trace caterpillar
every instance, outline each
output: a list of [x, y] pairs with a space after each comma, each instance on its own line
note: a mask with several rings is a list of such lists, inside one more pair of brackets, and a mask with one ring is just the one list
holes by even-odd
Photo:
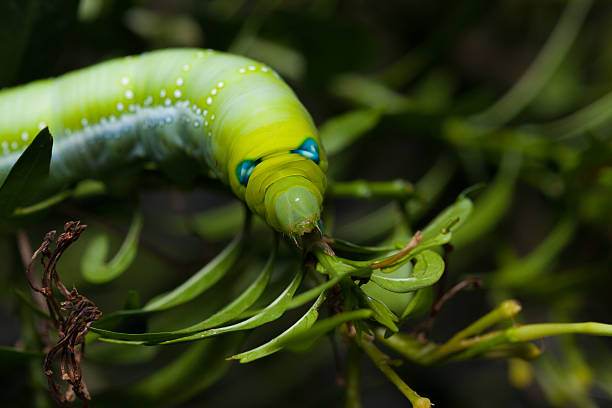
[[40, 129], [48, 127], [54, 138], [48, 183], [58, 189], [86, 178], [102, 178], [108, 173], [124, 167], [152, 162], [161, 169], [183, 169], [183, 173], [202, 172], [220, 180], [255, 213], [263, 217], [273, 229], [296, 237], [318, 228], [326, 180], [327, 160], [311, 117], [289, 86], [268, 66], [244, 57], [211, 50], [193, 49], [170, 49], [111, 60], [52, 79], [41, 80], [21, 86], [0, 91], [0, 185], [19, 156]]

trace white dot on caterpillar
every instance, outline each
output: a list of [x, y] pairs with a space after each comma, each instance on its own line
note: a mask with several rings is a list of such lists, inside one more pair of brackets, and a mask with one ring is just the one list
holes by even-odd
[[216, 95], [217, 93], [217, 89], [212, 89], [211, 92], [212, 95]]
[[160, 93], [160, 97], [163, 98], [165, 97], [167, 93], [165, 89], [161, 89]]
[[116, 117], [114, 115], [110, 115], [109, 118], [110, 122], [114, 122], [116, 121]]
[[128, 99], [132, 99], [134, 97], [134, 93], [133, 91], [128, 89], [128, 90], [125, 91], [125, 98]]
[[202, 57], [204, 56], [204, 52], [202, 51], [198, 51], [196, 55], [198, 56], [196, 57]]
[[200, 122], [196, 120], [196, 121], [193, 122], [193, 126], [197, 128], [200, 126]]
[[204, 124], [206, 126], [208, 126], [209, 122], [207, 121], [205, 121]]
[[247, 71], [243, 68], [242, 68], [240, 69], [239, 70], [240, 73], [244, 73]]
[[17, 150], [19, 146], [17, 142], [13, 142], [11, 143], [11, 147], [13, 150]]
[[212, 97], [208, 97], [206, 101], [207, 104], [210, 105], [211, 105], [213, 101]]
[[211, 121], [215, 119], [215, 115], [213, 113], [210, 118]]
[[208, 112], [208, 110], [203, 110], [202, 114], [205, 118], [207, 116]]
[[82, 126], [87, 126], [88, 124], [88, 122], [86, 118], [82, 118], [81, 121]]
[[180, 98], [182, 94], [180, 90], [176, 89], [178, 90], [175, 90], [173, 94], [175, 98]]
[[144, 105], [147, 106], [153, 103], [153, 98], [151, 96], [147, 96], [147, 97], [144, 101]]
[[196, 114], [200, 115], [202, 112], [203, 111], [199, 108], [197, 108], [195, 112], [196, 112]]
[[44, 122], [40, 122], [38, 125], [39, 130], [41, 130], [45, 128], [46, 126], [47, 128], [47, 124]]
[[121, 80], [121, 84], [125, 86], [129, 84], [129, 78], [127, 77], [123, 77]]
[[124, 109], [124, 104], [122, 102], [118, 102], [116, 106], [117, 110], [119, 111], [123, 111]]
[[5, 141], [2, 142], [2, 147], [4, 151], [7, 151], [8, 149], [8, 143]]
[[179, 77], [176, 81], [176, 85], [179, 86], [181, 86], [184, 82], [183, 78], [181, 77]]
[[212, 136], [212, 132], [210, 130], [208, 133], [208, 136]]
[[225, 84], [223, 83], [225, 82], [220, 81], [222, 82], [218, 82], [217, 87], [219, 88], [223, 88]]
[[268, 72], [269, 69], [266, 67], [261, 67], [261, 71], [266, 72]]
[[187, 64], [186, 63], [183, 67], [184, 72], [185, 71], [189, 71], [190, 70], [190, 66]]
[[255, 71], [256, 69], [256, 67], [251, 65], [252, 66], [248, 66], [248, 69], [251, 71]]
[[164, 102], [165, 107], [166, 106], [170, 106], [172, 102], [170, 98], [166, 98]]
[[134, 104], [130, 104], [128, 108], [129, 111], [131, 112], [135, 112], [136, 110], [136, 105]]
[[21, 138], [23, 141], [27, 141], [29, 139], [29, 135], [27, 131], [24, 131], [23, 133], [22, 131]]
[[171, 116], [167, 116], [165, 119], [166, 123], [170, 123], [172, 122], [172, 118]]

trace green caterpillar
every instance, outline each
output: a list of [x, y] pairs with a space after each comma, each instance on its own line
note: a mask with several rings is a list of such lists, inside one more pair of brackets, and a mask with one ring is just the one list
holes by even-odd
[[207, 172], [227, 185], [274, 229], [296, 237], [317, 228], [326, 182], [327, 161], [311, 117], [287, 84], [270, 67], [243, 57], [209, 50], [177, 49], [157, 51], [110, 61], [54, 78], [0, 91], [0, 185], [16, 160], [40, 129], [48, 126], [55, 140], [50, 168], [50, 183], [58, 189], [85, 178], [99, 178], [124, 166], [153, 162], [161, 168], [178, 168]]

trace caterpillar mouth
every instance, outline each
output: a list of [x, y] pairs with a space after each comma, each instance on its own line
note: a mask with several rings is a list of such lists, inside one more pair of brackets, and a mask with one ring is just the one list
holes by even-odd
[[320, 207], [317, 198], [309, 191], [302, 187], [293, 187], [277, 196], [275, 207], [276, 217], [283, 231], [293, 236], [297, 235], [300, 236], [310, 232], [315, 229], [320, 218]]

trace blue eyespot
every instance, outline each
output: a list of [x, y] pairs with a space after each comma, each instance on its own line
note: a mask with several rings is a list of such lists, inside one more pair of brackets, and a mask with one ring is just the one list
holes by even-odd
[[313, 160], [317, 164], [319, 164], [320, 160], [319, 148], [317, 142], [312, 138], [307, 138], [298, 149], [292, 150], [289, 152], [299, 154], [307, 158]]
[[261, 163], [262, 159], [261, 158], [256, 160], [244, 160], [238, 165], [236, 169], [236, 173], [238, 180], [240, 184], [246, 187], [249, 179], [254, 169], [257, 164]]

